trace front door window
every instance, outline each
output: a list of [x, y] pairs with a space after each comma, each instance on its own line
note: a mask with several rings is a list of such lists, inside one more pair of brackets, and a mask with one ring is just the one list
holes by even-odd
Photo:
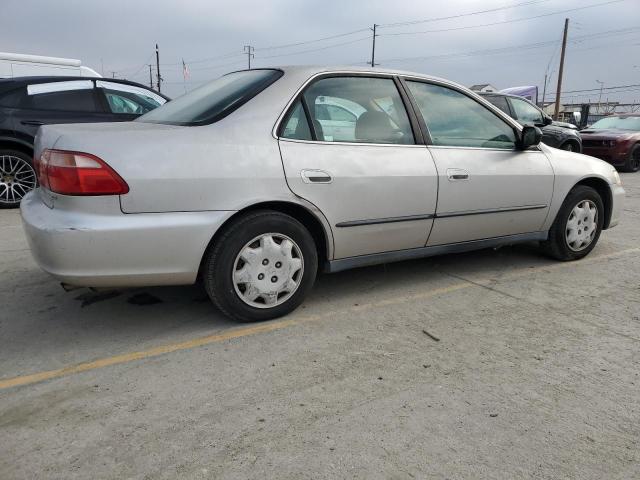
[[466, 95], [454, 89], [439, 85], [419, 82], [409, 81], [408, 86], [416, 101], [429, 131], [433, 145], [440, 146], [492, 148], [514, 150], [516, 145], [516, 136], [513, 128], [487, 108]]

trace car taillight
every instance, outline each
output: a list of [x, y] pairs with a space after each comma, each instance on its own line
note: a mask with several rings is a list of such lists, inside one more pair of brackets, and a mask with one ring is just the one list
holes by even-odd
[[56, 193], [67, 195], [85, 195], [89, 196], [104, 195], [114, 195], [125, 194], [129, 192], [129, 188], [127, 184], [112, 168], [99, 158], [87, 153], [47, 149], [42, 152], [40, 159], [35, 162], [36, 171], [40, 185]]

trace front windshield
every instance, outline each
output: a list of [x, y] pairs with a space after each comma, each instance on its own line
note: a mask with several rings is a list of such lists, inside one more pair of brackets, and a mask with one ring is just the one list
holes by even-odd
[[283, 73], [279, 70], [261, 69], [263, 70], [252, 70], [230, 73], [169, 102], [162, 106], [140, 117], [135, 121], [178, 125], [202, 125], [216, 122], [241, 106], [281, 77]]
[[610, 116], [602, 119], [593, 124], [590, 128], [595, 129], [620, 129], [625, 130], [640, 131], [640, 117], [626, 116]]

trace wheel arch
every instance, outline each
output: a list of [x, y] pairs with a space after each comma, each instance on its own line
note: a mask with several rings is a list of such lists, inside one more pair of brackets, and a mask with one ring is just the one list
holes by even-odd
[[211, 239], [203, 253], [200, 266], [199, 273], [202, 269], [202, 263], [210, 247], [215, 244], [227, 227], [238, 218], [250, 212], [260, 210], [268, 210], [275, 211], [289, 215], [302, 223], [309, 231], [313, 238], [318, 254], [318, 264], [320, 269], [332, 258], [333, 248], [333, 238], [331, 233], [317, 214], [313, 213], [309, 208], [300, 204], [288, 201], [266, 201], [250, 205], [236, 212], [227, 219], [217, 230]]
[[16, 150], [26, 154], [33, 158], [34, 149], [33, 145], [23, 141], [13, 138], [0, 136], [0, 149], [5, 149]]
[[590, 177], [580, 180], [574, 187], [580, 185], [588, 186], [596, 190], [599, 194], [603, 202], [604, 208], [604, 216], [603, 229], [607, 229], [610, 225], [613, 203], [612, 193], [608, 182], [598, 177]]
[[580, 143], [577, 139], [573, 138], [568, 138], [563, 141], [558, 148], [563, 149], [564, 146], [569, 143], [575, 146], [576, 148], [575, 152], [580, 153], [581, 153], [582, 149], [582, 147]]

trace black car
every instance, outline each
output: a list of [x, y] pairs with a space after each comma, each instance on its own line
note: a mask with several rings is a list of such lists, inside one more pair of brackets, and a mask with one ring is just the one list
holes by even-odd
[[32, 163], [34, 138], [41, 124], [129, 121], [165, 103], [168, 98], [140, 84], [123, 80], [80, 77], [43, 76], [0, 79], [0, 208], [16, 208], [26, 193], [34, 188], [37, 182]]
[[554, 124], [552, 118], [545, 113], [541, 109], [522, 97], [511, 95], [496, 93], [479, 93], [482, 97], [522, 124], [532, 124], [541, 128], [543, 134], [542, 141], [549, 146], [575, 152], [582, 152], [582, 143], [581, 138], [577, 130]]

